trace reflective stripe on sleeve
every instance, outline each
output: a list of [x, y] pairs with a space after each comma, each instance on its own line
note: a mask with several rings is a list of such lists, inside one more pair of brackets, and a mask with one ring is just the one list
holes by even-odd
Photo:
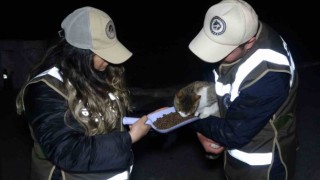
[[250, 165], [266, 165], [271, 164], [272, 158], [272, 153], [248, 153], [235, 149], [233, 150], [228, 150], [228, 153], [233, 157], [241, 161]]
[[[269, 62], [274, 64], [287, 66], [290, 68], [291, 74], [293, 77], [294, 69], [294, 65], [292, 61], [291, 63], [291, 67], [288, 58], [282, 54], [270, 49], [259, 49], [247, 59], [244, 63], [240, 65], [238, 70], [237, 70], [234, 82], [231, 83], [233, 84], [222, 84], [222, 83], [218, 81], [219, 76], [217, 72], [214, 70], [213, 72], [215, 76], [215, 86], [217, 95], [222, 96], [229, 93], [231, 94], [230, 101], [232, 102], [237, 98], [239, 94], [239, 90], [240, 86], [243, 81], [248, 75], [251, 72], [264, 61]], [[262, 57], [267, 57], [265, 58], [260, 58]]]
[[133, 165], [131, 165], [129, 169], [130, 170], [127, 170], [112, 177], [107, 180], [128, 180], [130, 175], [132, 171]]

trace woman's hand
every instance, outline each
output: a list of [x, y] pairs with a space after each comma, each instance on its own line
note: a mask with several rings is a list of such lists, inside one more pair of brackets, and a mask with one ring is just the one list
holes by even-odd
[[[148, 119], [148, 117], [146, 115], [142, 117], [133, 124], [129, 126], [130, 129], [129, 133], [131, 137], [132, 141], [132, 143], [134, 143], [138, 141], [147, 134], [151, 127], [150, 125], [146, 124], [146, 122]], [[163, 110], [168, 108], [169, 107], [164, 107], [156, 110], [151, 113], [150, 114]]]
[[142, 117], [133, 124], [129, 126], [130, 129], [129, 133], [131, 137], [132, 143], [134, 143], [138, 141], [147, 134], [150, 129], [150, 125], [146, 124], [147, 119], [148, 119], [146, 115], [145, 115]]
[[220, 146], [219, 144], [212, 140], [208, 138], [201, 134], [202, 133], [197, 132], [197, 136], [203, 147], [206, 152], [210, 153], [219, 154], [224, 151], [224, 147]]

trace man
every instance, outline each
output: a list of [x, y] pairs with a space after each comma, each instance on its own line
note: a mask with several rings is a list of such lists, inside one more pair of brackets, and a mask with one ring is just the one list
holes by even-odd
[[[224, 151], [225, 155], [225, 172], [228, 179], [243, 179], [247, 180], [254, 179], [292, 179], [295, 165], [295, 156], [298, 146], [296, 134], [295, 101], [298, 82], [297, 73], [289, 50], [285, 42], [280, 35], [267, 25], [259, 20], [257, 14], [249, 4], [241, 0], [224, 0], [209, 8], [205, 16], [204, 25], [201, 31], [192, 41], [189, 46], [190, 50], [203, 61], [210, 63], [220, 63], [213, 73], [220, 111], [221, 118], [211, 116], [200, 120], [190, 125], [197, 133], [200, 141], [207, 152], [219, 154]], [[221, 146], [215, 146], [216, 142]]]

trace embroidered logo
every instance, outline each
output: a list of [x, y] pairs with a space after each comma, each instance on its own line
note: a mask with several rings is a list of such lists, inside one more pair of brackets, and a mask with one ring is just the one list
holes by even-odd
[[114, 24], [112, 20], [110, 20], [107, 24], [105, 30], [106, 34], [109, 39], [111, 39], [115, 38], [116, 34], [116, 32]]
[[224, 33], [226, 29], [226, 24], [224, 20], [217, 16], [216, 16], [212, 18], [210, 24], [210, 29], [212, 33], [212, 34], [216, 35], [220, 35]]

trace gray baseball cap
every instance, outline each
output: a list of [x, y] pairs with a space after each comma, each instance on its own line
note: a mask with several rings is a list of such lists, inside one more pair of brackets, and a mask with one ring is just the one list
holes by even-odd
[[102, 11], [98, 9], [91, 7], [88, 6], [77, 9], [70, 14], [62, 21], [61, 26], [64, 31], [64, 34], [67, 42], [76, 47], [83, 49], [89, 49], [96, 54], [105, 60], [109, 62], [114, 64], [118, 64], [122, 63], [130, 58], [132, 54], [126, 47], [121, 44], [117, 38], [115, 26], [112, 20], [109, 15]]

